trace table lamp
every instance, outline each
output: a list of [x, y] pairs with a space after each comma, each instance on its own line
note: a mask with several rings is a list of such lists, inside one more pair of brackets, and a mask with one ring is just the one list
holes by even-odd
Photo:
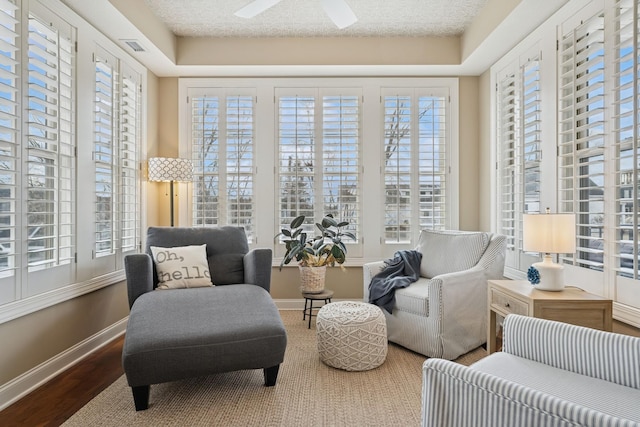
[[170, 182], [170, 216], [171, 226], [174, 226], [174, 189], [173, 187], [174, 181], [191, 182], [193, 177], [193, 165], [191, 160], [178, 158], [153, 157], [148, 159], [148, 181]]
[[539, 272], [539, 283], [535, 285], [537, 289], [549, 291], [560, 291], [564, 289], [563, 266], [552, 261], [551, 254], [566, 253], [574, 253], [576, 249], [575, 214], [550, 214], [548, 207], [545, 214], [523, 214], [523, 250], [527, 252], [539, 252], [544, 253], [543, 261], [531, 265]]

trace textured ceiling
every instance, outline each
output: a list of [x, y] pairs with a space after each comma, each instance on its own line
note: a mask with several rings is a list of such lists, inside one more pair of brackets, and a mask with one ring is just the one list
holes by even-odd
[[414, 36], [451, 36], [461, 34], [479, 12], [487, 0], [346, 0], [358, 19], [356, 23], [340, 31], [327, 16], [322, 8], [320, 0], [284, 0], [252, 19], [245, 19], [234, 16], [234, 12], [253, 0], [144, 0], [150, 9], [178, 36], [201, 37], [321, 37]]

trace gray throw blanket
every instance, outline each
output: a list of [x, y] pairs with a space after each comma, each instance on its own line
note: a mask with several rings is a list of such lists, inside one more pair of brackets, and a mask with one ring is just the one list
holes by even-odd
[[395, 289], [404, 288], [417, 281], [420, 275], [420, 267], [422, 256], [420, 252], [413, 250], [402, 250], [396, 252], [393, 259], [387, 260], [383, 269], [373, 277], [369, 286], [369, 302], [383, 308], [391, 314], [395, 301]]

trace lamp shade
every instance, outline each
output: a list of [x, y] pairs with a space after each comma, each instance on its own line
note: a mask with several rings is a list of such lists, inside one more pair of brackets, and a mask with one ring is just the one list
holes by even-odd
[[529, 252], [556, 253], [574, 253], [576, 248], [575, 241], [576, 237], [575, 228], [575, 214], [525, 214], [523, 217], [523, 250]]
[[148, 159], [148, 181], [162, 181], [166, 182], [171, 181], [191, 181], [193, 177], [193, 164], [189, 159], [157, 157], [153, 157]]

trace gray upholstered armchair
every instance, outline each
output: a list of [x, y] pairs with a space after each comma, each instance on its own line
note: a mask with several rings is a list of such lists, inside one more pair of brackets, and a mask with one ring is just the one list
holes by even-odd
[[[423, 230], [416, 250], [422, 253], [419, 279], [407, 287], [395, 290], [395, 304], [391, 314], [383, 309], [387, 322], [388, 340], [427, 356], [454, 359], [486, 342], [487, 332], [487, 280], [502, 278], [506, 251], [505, 236], [482, 232], [441, 231]], [[384, 267], [384, 261], [365, 264], [363, 268], [364, 298], [368, 302], [370, 279]]]
[[[238, 227], [186, 228], [152, 227], [148, 229], [146, 253], [127, 256], [125, 262], [130, 311], [122, 357], [124, 370], [129, 384], [132, 388], [136, 410], [147, 409], [150, 385], [192, 377], [237, 370], [264, 369], [265, 386], [275, 385], [279, 367], [284, 357], [286, 342], [286, 333], [278, 311], [269, 293], [272, 255], [270, 248], [249, 250], [244, 229]], [[175, 248], [206, 245], [206, 260], [214, 286], [160, 290], [156, 265], [152, 258], [151, 247]], [[181, 278], [190, 274], [176, 270], [169, 278]]]

